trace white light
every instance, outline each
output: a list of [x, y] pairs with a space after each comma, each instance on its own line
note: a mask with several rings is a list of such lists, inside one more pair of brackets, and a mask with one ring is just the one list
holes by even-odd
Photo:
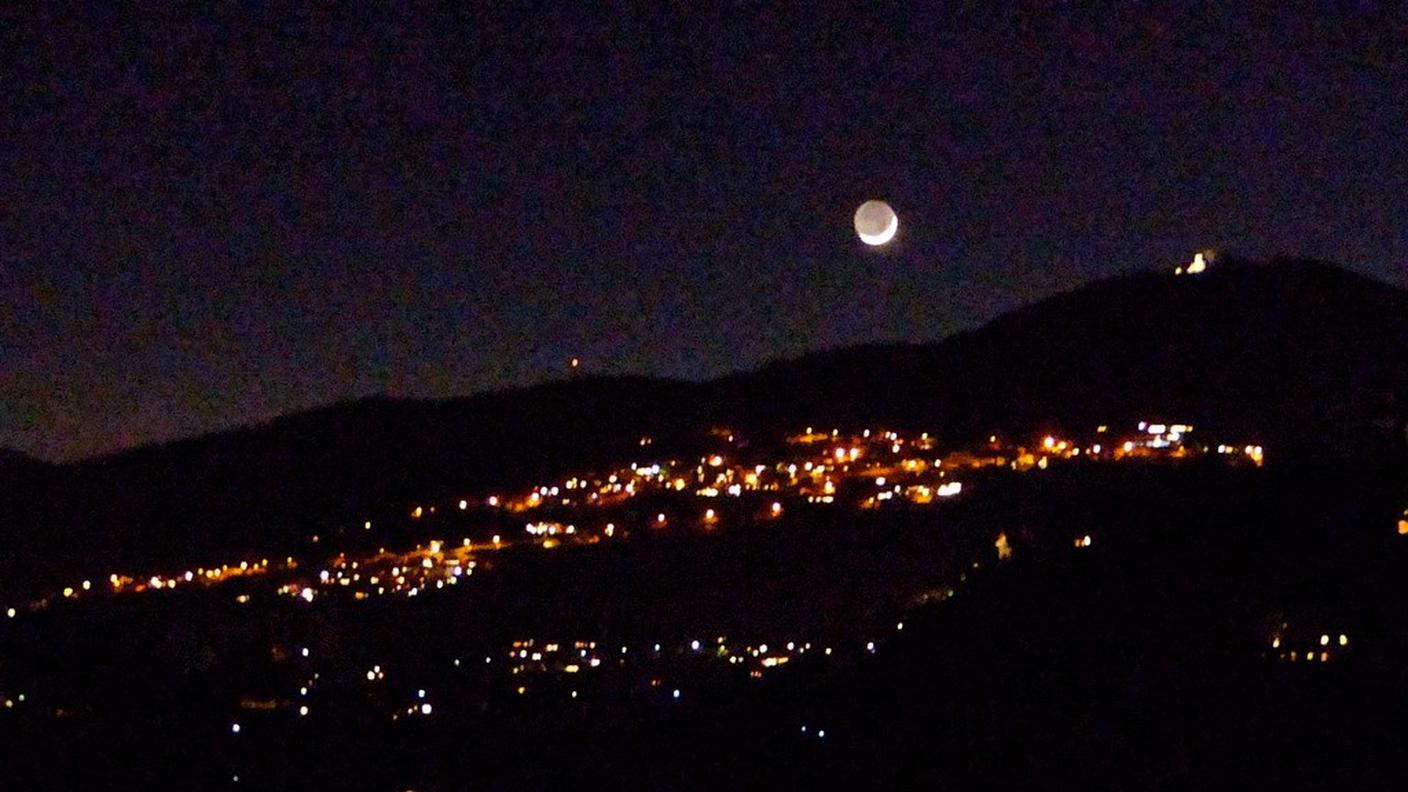
[[307, 716], [309, 712], [309, 708], [305, 705], [300, 706], [299, 713], [300, 716]]
[[700, 642], [697, 640], [693, 640], [690, 645], [692, 650], [698, 651], [700, 647]]
[[423, 689], [419, 689], [417, 693], [418, 698], [424, 699], [426, 695], [426, 691]]
[[241, 727], [239, 723], [233, 723], [231, 726], [231, 732], [238, 735], [241, 731]]
[[681, 691], [678, 689], [674, 689], [672, 696], [675, 699], [679, 699], [681, 696]]
[[874, 642], [867, 642], [866, 647], [867, 652], [874, 652], [875, 646]]
[[310, 656], [310, 649], [307, 647], [303, 647], [301, 651], [302, 657], [306, 658]]
[[422, 715], [430, 715], [432, 711], [432, 705], [429, 703], [425, 703], [421, 705], [420, 710]]
[[314, 593], [313, 589], [305, 587], [302, 591], [300, 596], [307, 602], [312, 602], [314, 598]]

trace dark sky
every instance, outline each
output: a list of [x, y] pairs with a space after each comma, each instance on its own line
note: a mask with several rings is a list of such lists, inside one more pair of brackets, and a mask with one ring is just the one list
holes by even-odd
[[[1248, 255], [1305, 254], [1339, 261], [1380, 278], [1408, 286], [1408, 29], [1401, 12], [1350, 3], [1316, 20], [1281, 2], [1267, 14], [1133, 3], [1099, 14], [1044, 5], [869, 3], [856, 15], [715, 3], [647, 3], [609, 15], [580, 10], [595, 3], [491, 4], [450, 15], [437, 7], [259, 10], [245, 2], [181, 11], [164, 2], [141, 6], [10, 3], [0, 15], [0, 443], [58, 460], [203, 431], [368, 393], [441, 396], [561, 376], [572, 354], [589, 370], [699, 378], [814, 349], [872, 340], [930, 340], [1056, 291], [1122, 271], [1175, 264], [1207, 245]], [[863, 248], [849, 226], [854, 207], [870, 196], [888, 199], [902, 216], [900, 237], [882, 252]]]

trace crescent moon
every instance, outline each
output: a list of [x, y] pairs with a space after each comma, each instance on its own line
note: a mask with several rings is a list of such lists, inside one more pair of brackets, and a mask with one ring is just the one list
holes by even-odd
[[876, 246], [882, 245], [888, 242], [894, 237], [897, 232], [898, 226], [898, 215], [892, 212], [889, 223], [885, 230], [878, 234], [868, 234], [861, 232], [859, 234], [860, 239], [867, 245]]

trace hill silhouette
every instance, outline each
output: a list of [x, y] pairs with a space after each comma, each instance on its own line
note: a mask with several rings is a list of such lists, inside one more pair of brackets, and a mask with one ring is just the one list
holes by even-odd
[[1392, 433], [1408, 411], [1408, 363], [1388, 350], [1408, 348], [1408, 293], [1328, 264], [1309, 261], [1246, 262], [1233, 260], [1193, 277], [1148, 273], [1095, 283], [1012, 312], [978, 329], [934, 344], [857, 347], [780, 363], [722, 384], [739, 411], [775, 408], [767, 417], [783, 421], [788, 411], [822, 420], [919, 422], [952, 434], [985, 435], [992, 431], [1039, 430], [1046, 426], [1084, 432], [1097, 422], [1118, 425], [1145, 419], [1182, 421], [1280, 446], [1352, 445], [1372, 435]]
[[60, 561], [101, 551], [115, 558], [157, 559], [251, 548], [274, 552], [333, 524], [402, 511], [411, 500], [516, 485], [638, 455], [641, 435], [660, 437], [659, 450], [717, 423], [776, 434], [811, 423], [923, 428], [955, 442], [994, 432], [1088, 431], [1096, 424], [1126, 425], [1142, 419], [1192, 422], [1204, 438], [1259, 442], [1279, 452], [1400, 448], [1408, 403], [1408, 293], [1322, 262], [1283, 260], [1264, 263], [1225, 260], [1196, 278], [1149, 272], [1090, 284], [1005, 315], [978, 329], [930, 344], [869, 345], [813, 354], [699, 384], [643, 378], [583, 378], [446, 400], [370, 398], [279, 418], [264, 424], [43, 469], [26, 464], [26, 482], [0, 494], [0, 566], [37, 552]]

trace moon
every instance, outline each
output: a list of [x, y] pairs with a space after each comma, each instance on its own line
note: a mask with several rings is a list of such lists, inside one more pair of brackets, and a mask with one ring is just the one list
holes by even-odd
[[894, 237], [898, 229], [898, 216], [890, 206], [883, 201], [877, 199], [865, 201], [856, 211], [854, 218], [854, 227], [861, 241], [870, 246], [884, 245]]

